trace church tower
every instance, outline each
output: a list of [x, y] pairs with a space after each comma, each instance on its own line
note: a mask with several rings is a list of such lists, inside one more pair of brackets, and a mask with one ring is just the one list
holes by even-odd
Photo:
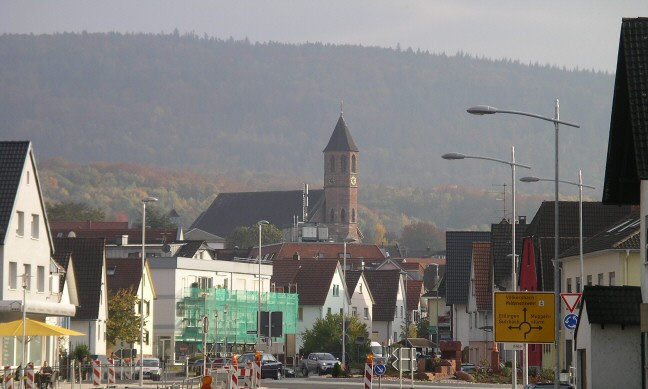
[[358, 181], [358, 157], [359, 151], [352, 138], [348, 128], [341, 113], [327, 146], [323, 151], [324, 155], [324, 197], [325, 203], [322, 218], [329, 228], [329, 236], [337, 241], [342, 241], [347, 237], [360, 241], [358, 226], [358, 203], [357, 199]]

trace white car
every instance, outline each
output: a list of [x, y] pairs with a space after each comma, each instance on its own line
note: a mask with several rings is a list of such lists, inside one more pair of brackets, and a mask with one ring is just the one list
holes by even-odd
[[160, 376], [161, 371], [160, 364], [160, 360], [157, 358], [144, 357], [143, 360], [143, 368], [142, 365], [142, 359], [138, 360], [138, 361], [135, 367], [134, 375], [134, 379], [139, 379], [139, 374], [143, 369], [143, 378], [149, 378], [154, 380], [158, 380]]

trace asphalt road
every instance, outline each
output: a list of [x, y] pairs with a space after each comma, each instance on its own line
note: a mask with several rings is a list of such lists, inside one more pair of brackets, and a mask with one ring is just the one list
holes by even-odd
[[[268, 379], [263, 379], [261, 388], [286, 389], [301, 389], [307, 387], [311, 389], [359, 388], [364, 388], [363, 380], [361, 378], [343, 379], [336, 379], [328, 377], [310, 377], [306, 378], [289, 378], [277, 381]], [[375, 376], [372, 387], [374, 389], [408, 389], [412, 388], [459, 389], [505, 388], [510, 388], [511, 384], [505, 385], [482, 384], [468, 383], [460, 381], [449, 383], [435, 383], [420, 381], [414, 381], [413, 386], [411, 380], [407, 380], [403, 379], [402, 387], [398, 379], [385, 379], [380, 381], [380, 384]]]

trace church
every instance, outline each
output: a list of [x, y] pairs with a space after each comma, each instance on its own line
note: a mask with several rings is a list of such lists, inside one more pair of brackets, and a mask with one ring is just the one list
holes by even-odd
[[251, 226], [264, 219], [282, 230], [286, 241], [321, 241], [340, 242], [348, 238], [361, 242], [363, 236], [358, 227], [358, 164], [359, 150], [352, 137], [341, 112], [339, 118], [327, 145], [323, 150], [324, 162], [323, 189], [310, 190], [306, 184], [302, 190], [280, 191], [220, 193], [208, 208], [193, 223], [189, 230], [201, 230], [220, 237], [228, 237], [238, 226]]

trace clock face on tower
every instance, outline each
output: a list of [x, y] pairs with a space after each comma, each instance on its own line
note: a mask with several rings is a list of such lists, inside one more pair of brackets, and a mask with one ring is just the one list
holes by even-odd
[[357, 182], [357, 180], [355, 176], [352, 176], [350, 180], [352, 186], [353, 185], [355, 186]]

